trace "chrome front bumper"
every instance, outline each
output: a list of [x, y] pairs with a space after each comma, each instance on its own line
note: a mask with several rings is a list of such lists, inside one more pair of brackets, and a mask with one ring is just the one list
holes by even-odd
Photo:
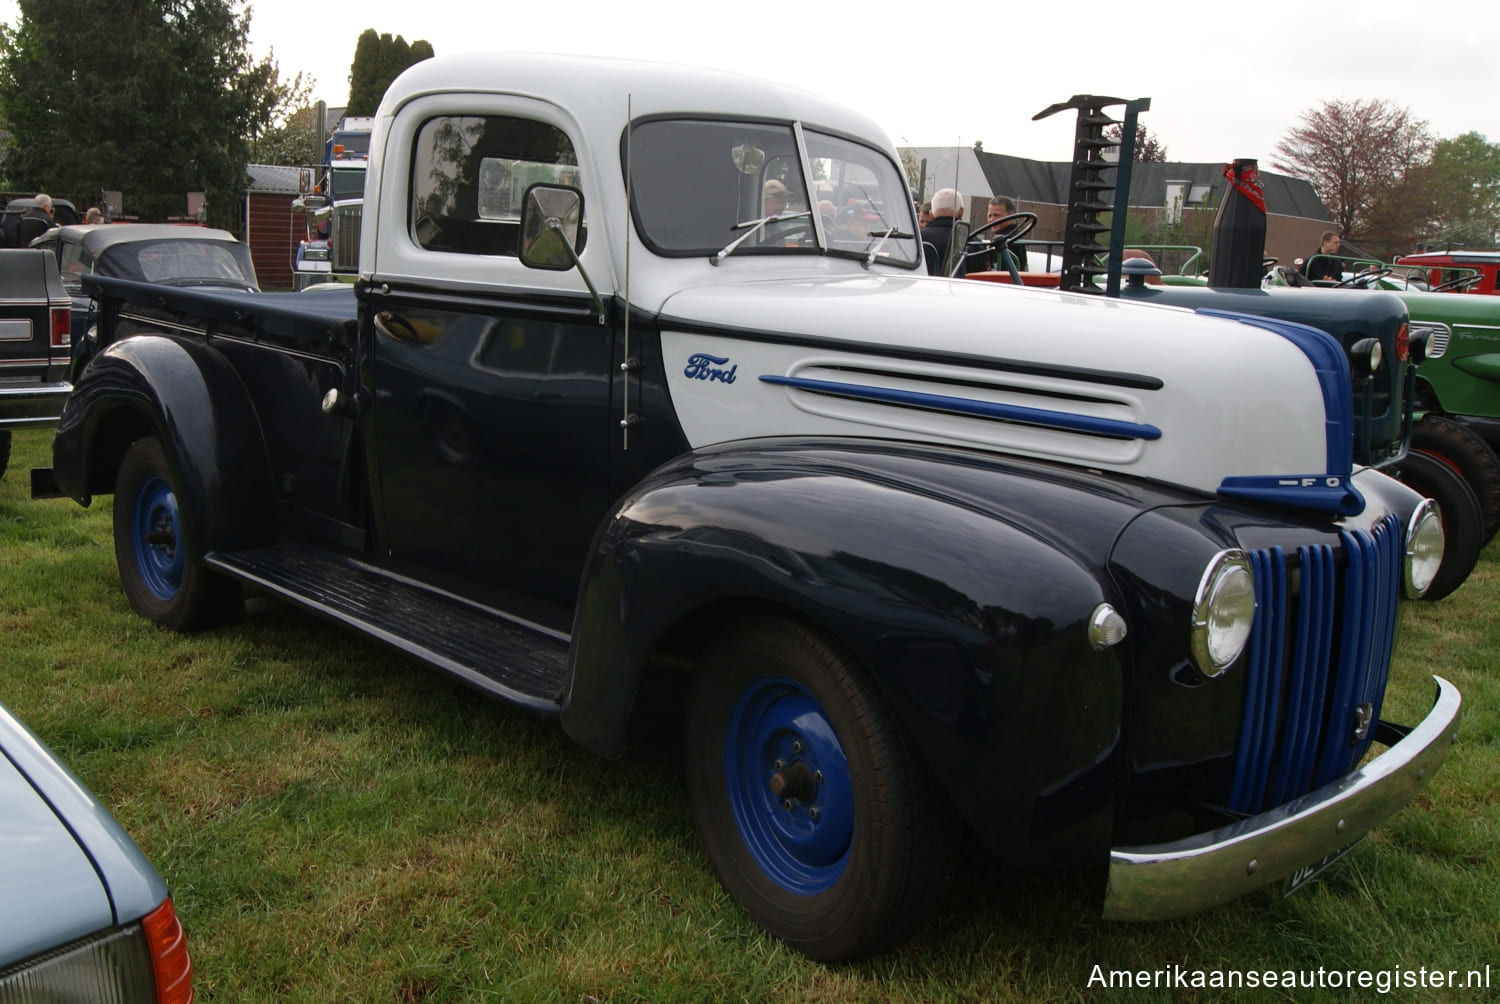
[[1387, 751], [1338, 780], [1276, 808], [1220, 828], [1171, 843], [1112, 849], [1103, 914], [1105, 919], [1143, 921], [1168, 919], [1207, 909], [1312, 866], [1352, 844], [1406, 804], [1440, 767], [1455, 741], [1462, 700], [1454, 685], [1436, 676], [1437, 696], [1432, 710], [1420, 724]]

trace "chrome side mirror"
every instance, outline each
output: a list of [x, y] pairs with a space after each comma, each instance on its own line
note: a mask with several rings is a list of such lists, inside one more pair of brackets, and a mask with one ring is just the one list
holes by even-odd
[[538, 183], [529, 187], [524, 194], [521, 221], [521, 260], [529, 267], [548, 270], [568, 270], [578, 263], [577, 251], [582, 221], [584, 198], [577, 188]]

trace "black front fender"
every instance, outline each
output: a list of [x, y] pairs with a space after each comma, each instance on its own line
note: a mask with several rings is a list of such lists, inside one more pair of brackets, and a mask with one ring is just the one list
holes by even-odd
[[606, 756], [622, 752], [637, 691], [656, 646], [696, 618], [694, 637], [706, 639], [738, 612], [771, 607], [808, 622], [843, 646], [869, 669], [958, 806], [992, 846], [1012, 850], [1082, 826], [1092, 851], [1107, 847], [1122, 707], [1123, 668], [1114, 653], [1090, 648], [1087, 619], [1102, 601], [1119, 603], [1103, 570], [1114, 535], [1144, 504], [1098, 478], [938, 448], [781, 445], [693, 453], [657, 471], [622, 501], [596, 538], [575, 618], [572, 685], [563, 710], [563, 726], [578, 742]]
[[121, 457], [132, 442], [146, 435], [159, 437], [176, 476], [181, 508], [203, 550], [239, 548], [263, 541], [268, 533], [272, 501], [271, 474], [259, 420], [244, 387], [230, 364], [209, 346], [194, 338], [165, 335], [137, 335], [109, 345], [85, 368], [64, 409], [53, 444], [54, 479], [61, 492], [86, 505], [93, 495], [111, 493]]

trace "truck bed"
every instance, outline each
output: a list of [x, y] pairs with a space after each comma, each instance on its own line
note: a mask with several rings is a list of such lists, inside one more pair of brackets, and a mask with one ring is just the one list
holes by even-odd
[[354, 330], [358, 311], [352, 285], [345, 290], [321, 290], [309, 293], [265, 293], [202, 286], [174, 287], [94, 275], [83, 276], [84, 291], [101, 298], [104, 309], [118, 309], [127, 304], [167, 313], [173, 321], [190, 323], [195, 318], [205, 323], [191, 325], [213, 331], [226, 325], [259, 330], [267, 334], [293, 340], [322, 339]]

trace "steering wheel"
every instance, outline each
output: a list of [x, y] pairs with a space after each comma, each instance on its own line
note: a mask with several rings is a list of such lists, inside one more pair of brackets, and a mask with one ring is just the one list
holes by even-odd
[[1376, 281], [1392, 273], [1393, 269], [1389, 267], [1373, 266], [1333, 284], [1333, 288], [1367, 287]]
[[1483, 277], [1479, 272], [1468, 275], [1464, 275], [1432, 287], [1430, 291], [1437, 292], [1466, 289], [1471, 285], [1477, 284]]
[[795, 218], [766, 225], [756, 244], [761, 247], [796, 246], [801, 247], [811, 246], [814, 242], [814, 231], [808, 220], [801, 218]]
[[[1038, 218], [1034, 212], [1017, 212], [989, 222], [971, 231], [967, 238], [968, 245], [978, 242], [987, 244], [992, 248], [1002, 248], [1026, 235], [1035, 227]], [[950, 276], [958, 276], [968, 255], [961, 256]], [[984, 237], [992, 231], [997, 231], [992, 236]]]

